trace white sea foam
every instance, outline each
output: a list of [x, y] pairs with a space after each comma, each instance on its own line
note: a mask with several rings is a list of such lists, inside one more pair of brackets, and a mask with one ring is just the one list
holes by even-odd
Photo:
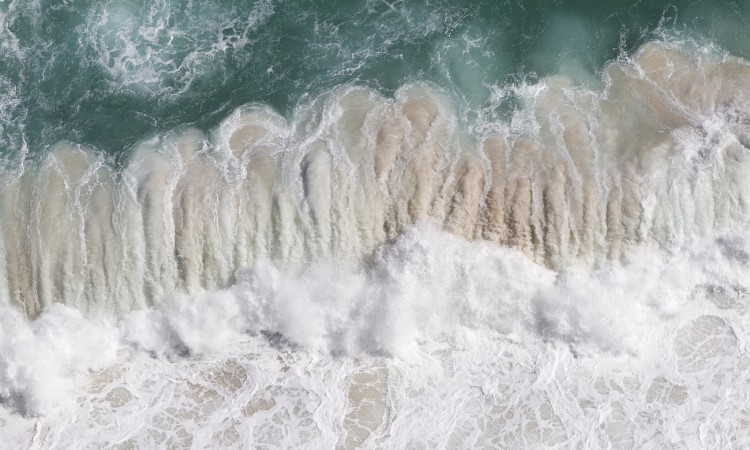
[[456, 448], [477, 447], [705, 447], [734, 446], [750, 438], [747, 404], [750, 394], [743, 386], [748, 372], [747, 343], [748, 242], [737, 236], [698, 240], [674, 253], [640, 247], [594, 271], [573, 267], [558, 273], [536, 264], [519, 252], [483, 242], [469, 242], [423, 223], [378, 250], [368, 269], [315, 264], [301, 272], [280, 270], [269, 264], [257, 264], [238, 273], [236, 283], [225, 290], [178, 297], [156, 308], [127, 314], [116, 327], [91, 322], [64, 306], [51, 307], [35, 321], [27, 322], [17, 313], [4, 311], [0, 349], [0, 377], [4, 407], [0, 422], [10, 440], [32, 448], [114, 446], [118, 448], [165, 447], [342, 447]]

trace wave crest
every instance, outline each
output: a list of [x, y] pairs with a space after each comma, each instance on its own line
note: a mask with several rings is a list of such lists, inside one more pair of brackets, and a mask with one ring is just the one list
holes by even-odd
[[626, 248], [643, 242], [669, 248], [706, 233], [739, 229], [746, 222], [750, 197], [750, 164], [746, 164], [750, 131], [750, 67], [744, 60], [660, 42], [646, 44], [629, 59], [610, 64], [603, 71], [603, 89], [593, 90], [574, 85], [561, 76], [544, 79], [510, 123], [497, 126], [502, 131], [476, 138], [463, 130], [447, 96], [428, 84], [406, 84], [390, 99], [362, 86], [343, 86], [297, 109], [289, 121], [263, 105], [248, 105], [235, 111], [209, 134], [187, 128], [142, 142], [122, 167], [116, 168], [101, 154], [83, 146], [58, 143], [39, 164], [20, 175], [7, 175], [0, 197], [2, 245], [0, 298], [23, 308], [32, 317], [53, 301], [62, 301], [93, 314], [117, 315], [159, 302], [177, 292], [221, 288], [233, 283], [235, 270], [265, 259], [292, 269], [320, 259], [357, 263], [412, 224], [428, 220], [468, 239], [482, 239], [519, 249], [535, 260], [557, 269], [574, 259], [592, 262], [619, 257]]

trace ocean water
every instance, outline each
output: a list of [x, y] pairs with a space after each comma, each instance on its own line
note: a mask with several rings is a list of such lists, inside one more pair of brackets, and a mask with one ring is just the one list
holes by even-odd
[[750, 47], [748, 2], [537, 1], [431, 2], [379, 1], [0, 1], [0, 434], [8, 448], [414, 448], [742, 448], [750, 445], [750, 321]]

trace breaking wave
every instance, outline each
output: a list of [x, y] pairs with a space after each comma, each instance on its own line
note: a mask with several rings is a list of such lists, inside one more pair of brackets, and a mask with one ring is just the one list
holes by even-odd
[[203, 2], [114, 0], [95, 4], [0, 1], [0, 435], [8, 448], [602, 448], [728, 448], [750, 443], [748, 313], [750, 295], [750, 74], [744, 5], [677, 0], [674, 5], [561, 2], [354, 2], [259, 1]]
[[747, 224], [750, 195], [750, 165], [747, 161], [750, 142], [750, 66], [742, 59], [685, 44], [653, 42], [604, 68], [600, 88], [581, 87], [558, 75], [535, 84], [512, 86], [525, 103], [508, 122], [474, 124], [485, 132], [471, 134], [458, 118], [447, 94], [431, 84], [405, 84], [391, 99], [363, 86], [342, 86], [296, 109], [288, 120], [264, 105], [252, 104], [239, 108], [208, 134], [186, 127], [142, 141], [122, 162], [84, 146], [60, 142], [36, 163], [3, 175], [0, 222], [0, 299], [34, 317], [54, 301], [70, 305], [90, 315], [120, 317], [130, 311], [160, 303], [176, 294], [227, 288], [237, 282], [236, 270], [264, 261], [286, 269], [300, 269], [316, 261], [366, 265], [377, 247], [400, 236], [410, 226], [425, 221], [470, 240], [482, 240], [519, 250], [535, 261], [557, 270], [573, 262], [595, 266], [608, 259], [619, 259], [627, 249], [640, 243], [670, 250], [712, 233], [740, 232]]

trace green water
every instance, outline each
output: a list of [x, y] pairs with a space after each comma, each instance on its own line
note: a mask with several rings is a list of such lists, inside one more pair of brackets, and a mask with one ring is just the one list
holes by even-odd
[[104, 2], [75, 0], [67, 1], [0, 1], [0, 150], [6, 162], [42, 152], [50, 145], [62, 139], [94, 146], [113, 155], [126, 153], [128, 147], [154, 133], [189, 124], [208, 130], [240, 104], [263, 102], [289, 115], [296, 106], [337, 85], [355, 83], [375, 87], [387, 95], [406, 82], [421, 80], [433, 82], [451, 94], [468, 122], [481, 113], [501, 117], [514, 107], [512, 95], [502, 95], [503, 88], [560, 72], [579, 83], [595, 82], [603, 64], [651, 39], [689, 39], [702, 45], [713, 45], [741, 57], [750, 54], [748, 33], [749, 1], [706, 2], [693, 0], [668, 2], [626, 0], [603, 2], [597, 0], [503, 1], [307, 1], [239, 1], [141, 0]]

